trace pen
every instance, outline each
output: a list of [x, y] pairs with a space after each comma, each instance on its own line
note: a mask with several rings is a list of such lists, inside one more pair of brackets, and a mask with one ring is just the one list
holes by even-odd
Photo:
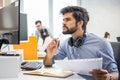
[[62, 33], [58, 36], [57, 40], [58, 38], [58, 48], [60, 44], [60, 38], [62, 34]]
[[57, 39], [59, 40], [62, 34], [62, 32], [58, 37]]

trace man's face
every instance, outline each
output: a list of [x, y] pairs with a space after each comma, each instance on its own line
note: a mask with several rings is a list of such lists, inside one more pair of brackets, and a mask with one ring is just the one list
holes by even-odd
[[42, 25], [39, 23], [37, 23], [36, 26], [37, 29], [40, 30], [42, 29]]
[[63, 16], [63, 34], [70, 34], [74, 33], [77, 29], [78, 28], [76, 22], [75, 18], [72, 16], [72, 13], [65, 13]]

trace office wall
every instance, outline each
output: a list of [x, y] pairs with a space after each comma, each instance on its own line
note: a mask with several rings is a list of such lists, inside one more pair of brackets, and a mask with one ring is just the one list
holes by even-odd
[[48, 0], [42, 0], [42, 3], [41, 0], [23, 0], [23, 7], [22, 5], [23, 9], [23, 13], [26, 13], [27, 14], [28, 24], [28, 34], [29, 36], [34, 35], [36, 29], [35, 22], [37, 20], [41, 20], [42, 21], [42, 25], [48, 28], [49, 28], [49, 18], [48, 13], [49, 15], [48, 8]]
[[117, 41], [116, 38], [118, 36], [120, 36], [120, 30], [119, 32], [120, 28], [120, 0], [81, 0], [81, 6], [87, 8], [88, 11], [90, 16], [90, 20], [87, 27], [87, 31], [92, 32], [98, 35], [103, 37], [105, 32], [107, 31], [110, 32], [111, 36], [111, 41]]

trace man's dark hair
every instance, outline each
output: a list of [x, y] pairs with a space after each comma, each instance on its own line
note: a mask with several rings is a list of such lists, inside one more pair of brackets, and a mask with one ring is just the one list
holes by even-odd
[[40, 23], [41, 24], [43, 23], [39, 20], [38, 19], [35, 23], [35, 24]]
[[83, 20], [84, 23], [83, 24], [82, 28], [84, 31], [85, 33], [86, 31], [86, 27], [87, 23], [89, 20], [89, 16], [87, 10], [79, 6], [66, 6], [68, 7], [63, 7], [65, 8], [61, 9], [60, 14], [61, 12], [63, 16], [65, 13], [72, 12], [73, 13], [73, 17], [76, 19], [76, 23], [82, 20]]

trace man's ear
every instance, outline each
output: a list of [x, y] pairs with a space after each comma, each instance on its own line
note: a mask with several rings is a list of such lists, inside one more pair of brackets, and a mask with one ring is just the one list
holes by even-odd
[[83, 20], [82, 20], [77, 23], [78, 27], [82, 27], [83, 25]]

